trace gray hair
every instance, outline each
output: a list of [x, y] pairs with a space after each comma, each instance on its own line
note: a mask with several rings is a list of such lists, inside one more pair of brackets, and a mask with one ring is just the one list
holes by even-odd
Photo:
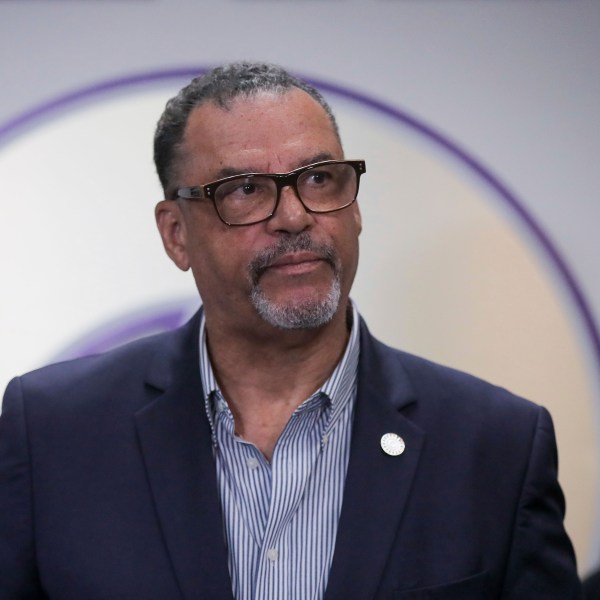
[[295, 87], [307, 93], [318, 102], [328, 116], [334, 131], [339, 140], [339, 130], [334, 116], [330, 107], [321, 94], [312, 86], [290, 74], [279, 66], [263, 63], [238, 62], [218, 67], [201, 76], [195, 78], [174, 97], [167, 102], [165, 109], [157, 124], [154, 140], [154, 159], [158, 175], [166, 198], [171, 198], [175, 192], [178, 162], [185, 129], [191, 111], [205, 103], [211, 102], [224, 109], [229, 109], [233, 100], [239, 97], [249, 98], [260, 92], [273, 92], [282, 95]]

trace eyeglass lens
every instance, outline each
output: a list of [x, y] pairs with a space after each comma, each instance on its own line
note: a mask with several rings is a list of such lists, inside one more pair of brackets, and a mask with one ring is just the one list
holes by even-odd
[[[256, 176], [243, 176], [223, 182], [215, 191], [215, 202], [220, 215], [229, 224], [244, 224], [267, 219], [273, 212], [277, 202], [278, 186], [274, 178], [260, 175]], [[296, 191], [306, 208], [314, 212], [329, 212], [340, 209], [354, 202], [357, 192], [357, 177], [354, 167], [344, 163], [320, 165], [300, 173], [296, 178]]]

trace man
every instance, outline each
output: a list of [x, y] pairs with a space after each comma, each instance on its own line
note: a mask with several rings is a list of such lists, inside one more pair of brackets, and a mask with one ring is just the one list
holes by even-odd
[[175, 599], [483, 599], [564, 600], [581, 597], [573, 553], [562, 523], [564, 503], [556, 477], [555, 441], [550, 416], [541, 408], [479, 380], [384, 346], [372, 338], [348, 297], [357, 267], [361, 220], [356, 198], [365, 162], [345, 159], [333, 114], [316, 90], [270, 65], [236, 64], [217, 69], [191, 83], [167, 105], [155, 135], [155, 160], [166, 198], [156, 206], [156, 220], [167, 254], [181, 270], [192, 270], [204, 308], [182, 329], [136, 342], [104, 355], [48, 367], [12, 381], [6, 393], [0, 428], [0, 599], [50, 598], [54, 600]]

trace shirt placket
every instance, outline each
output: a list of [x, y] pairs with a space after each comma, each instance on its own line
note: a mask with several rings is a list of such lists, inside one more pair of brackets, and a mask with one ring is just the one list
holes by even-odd
[[314, 467], [315, 461], [319, 459], [322, 447], [321, 440], [328, 414], [323, 409], [324, 400], [320, 394], [311, 399], [293, 415], [278, 442], [274, 452], [271, 467], [271, 497], [268, 517], [259, 556], [256, 575], [255, 600], [267, 598], [276, 598], [289, 599], [293, 598], [293, 583], [290, 579], [297, 553], [293, 541], [289, 537], [289, 524], [295, 518], [301, 505], [306, 487]]

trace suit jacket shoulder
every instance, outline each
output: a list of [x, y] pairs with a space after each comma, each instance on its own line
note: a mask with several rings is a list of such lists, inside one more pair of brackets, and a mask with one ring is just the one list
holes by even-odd
[[[475, 377], [386, 346], [373, 338], [363, 324], [354, 424], [344, 500], [327, 598], [501, 598], [539, 600], [579, 598], [580, 590], [572, 547], [563, 527], [564, 501], [557, 478], [556, 448], [551, 418], [545, 409]], [[381, 437], [388, 432], [401, 437], [406, 447], [399, 456], [389, 456], [381, 448]]]
[[0, 600], [55, 598], [65, 600], [123, 598], [154, 600], [209, 599], [232, 600], [209, 426], [204, 412], [198, 358], [198, 315], [181, 329], [140, 340], [104, 354], [52, 365], [13, 380], [6, 391], [0, 423]]
[[145, 384], [163, 389], [182, 371], [198, 367], [198, 337], [199, 317], [198, 313], [184, 326], [175, 330], [157, 334], [134, 341], [104, 353], [75, 359], [49, 365], [26, 374], [9, 384], [9, 393], [12, 385], [19, 384], [29, 402], [35, 402], [36, 406], [44, 406], [49, 410], [60, 408], [56, 404], [107, 402], [110, 396], [119, 395], [124, 404], [124, 410], [135, 410], [131, 402], [147, 401], [147, 395], [138, 393]]

